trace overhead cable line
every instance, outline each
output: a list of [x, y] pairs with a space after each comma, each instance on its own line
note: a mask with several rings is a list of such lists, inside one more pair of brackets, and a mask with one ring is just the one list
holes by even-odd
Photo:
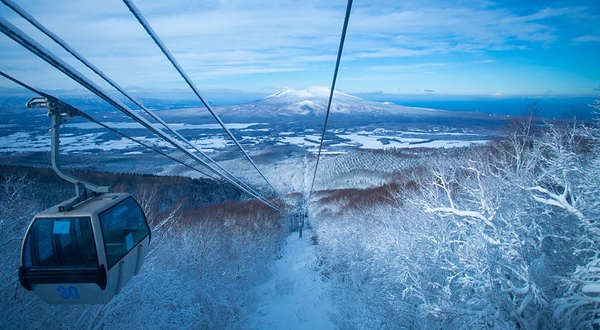
[[[109, 95], [100, 87], [71, 66], [41, 45], [3, 18], [0, 16], [0, 31], [33, 53], [71, 78], [101, 98], [133, 119], [149, 130], [156, 134], [164, 140], [189, 156], [195, 158], [194, 155], [177, 141], [163, 132], [157, 129], [149, 122], [120, 101]], [[268, 206], [281, 212], [280, 209], [261, 196], [251, 192], [234, 181], [218, 173], [226, 180], [245, 192], [255, 197]], [[203, 165], [210, 168], [206, 162], [202, 160]]]
[[277, 194], [279, 198], [284, 199], [281, 195], [266, 178], [246, 151], [227, 127], [218, 115], [214, 111], [210, 105], [200, 94], [196, 86], [171, 53], [138, 9], [131, 0], [122, 0], [136, 18], [163, 53], [186, 82], [191, 89], [215, 119], [226, 132], [261, 176], [273, 190]]
[[353, 0], [348, 0], [347, 5], [343, 27], [340, 40], [336, 63], [331, 86], [328, 102], [327, 109], [322, 132], [321, 137], [317, 158], [315, 166], [311, 185], [307, 199], [307, 203], [308, 202], [312, 193], [314, 186], [319, 163], [320, 158], [322, 151], [323, 144], [328, 122], [334, 92], [339, 68], [340, 63], [349, 20], [351, 11], [352, 5]]
[[[142, 102], [130, 94], [123, 88], [94, 65], [62, 39], [45, 27], [30, 14], [11, 0], [1, 0], [6, 6], [10, 8], [47, 36], [91, 70], [135, 104], [166, 128], [170, 132], [176, 136], [198, 152], [207, 159], [211, 164], [215, 166], [232, 180], [236, 180], [238, 183], [258, 195], [258, 193], [243, 181], [224, 168], [195, 145], [185, 138], [179, 133], [171, 127], [152, 111], [145, 106]], [[219, 171], [206, 164], [195, 155], [192, 157], [202, 163], [221, 176], [224, 176]]]
[[[212, 179], [217, 179], [199, 169], [171, 156], [166, 153], [143, 142], [127, 135], [97, 120], [88, 114], [53, 96], [35, 89], [24, 83], [0, 71], [0, 75], [1, 75], [17, 84], [54, 102], [59, 102], [63, 104], [68, 107], [74, 109], [77, 114], [119, 135], [143, 146], [168, 158], [199, 173], [204, 175]], [[261, 199], [261, 196], [247, 192], [252, 196], [258, 199]]]
[[83, 117], [107, 129], [120, 136], [128, 139], [161, 155], [170, 159], [195, 171], [208, 177], [215, 180], [218, 179], [211, 175], [182, 161], [171, 156], [157, 148], [155, 148], [135, 138], [129, 136], [97, 120], [91, 116], [84, 112], [57, 98], [49, 94], [40, 91], [20, 81], [15, 78], [0, 71], [0, 75], [29, 90], [45, 98], [54, 102], [61, 102], [67, 106], [77, 110], [78, 115]]

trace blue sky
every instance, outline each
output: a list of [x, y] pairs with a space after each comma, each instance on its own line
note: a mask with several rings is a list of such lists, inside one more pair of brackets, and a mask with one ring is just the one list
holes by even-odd
[[[592, 96], [600, 94], [600, 4], [599, 0], [549, 1], [365, 1], [355, 0], [337, 87], [347, 93], [396, 97], [439, 97]], [[330, 84], [346, 1], [271, 1], [237, 0], [228, 1], [136, 0], [136, 4], [198, 86], [211, 95], [241, 94], [254, 96], [270, 94], [287, 86], [299, 88]], [[120, 1], [116, 0], [75, 0], [71, 1], [13, 0], [119, 83], [142, 96], [163, 96], [192, 97], [181, 79]], [[0, 69], [44, 90], [59, 90], [63, 93], [80, 87], [6, 37], [0, 34]], [[1, 3], [0, 14], [86, 74], [92, 75]], [[0, 81], [0, 89], [10, 92], [14, 86], [10, 82]]]

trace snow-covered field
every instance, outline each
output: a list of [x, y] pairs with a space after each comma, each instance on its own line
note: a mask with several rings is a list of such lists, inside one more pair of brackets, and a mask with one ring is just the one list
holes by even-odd
[[[472, 144], [484, 144], [488, 142], [488, 140], [450, 140], [442, 139], [438, 140], [419, 138], [409, 138], [401, 136], [389, 136], [374, 134], [367, 132], [361, 132], [353, 134], [341, 134], [336, 136], [351, 142], [337, 144], [332, 147], [349, 146], [354, 146], [363, 149], [377, 149], [400, 148], [413, 148], [417, 147], [434, 148], [438, 148], [459, 147], [468, 146]], [[470, 138], [477, 136], [469, 135], [457, 135]]]
[[[484, 144], [489, 141], [489, 137], [479, 134], [469, 133], [396, 131], [366, 130], [362, 128], [338, 129], [326, 135], [325, 152], [338, 153], [357, 148], [364, 149], [413, 148], [417, 147], [438, 148], [461, 147], [473, 144]], [[93, 150], [112, 151], [119, 151], [123, 150], [145, 152], [144, 148], [131, 141], [111, 134], [90, 123], [77, 123], [66, 127], [61, 135], [61, 146], [65, 152], [80, 152]], [[292, 132], [288, 131], [278, 132], [276, 128], [259, 122], [249, 124], [228, 124], [227, 126], [238, 131], [237, 137], [247, 145], [262, 149], [271, 144], [293, 146], [302, 148], [309, 152], [317, 152], [321, 135], [306, 131]], [[12, 126], [4, 128], [4, 132], [0, 133], [0, 153], [30, 152], [37, 151], [44, 152], [49, 150], [50, 138], [47, 129], [33, 132]], [[174, 123], [173, 128], [180, 130], [187, 138], [206, 152], [223, 151], [234, 144], [224, 133], [215, 132], [218, 124], [187, 125]], [[141, 126], [133, 123], [107, 123], [112, 127], [120, 130], [143, 142], [169, 148], [167, 144], [160, 142], [157, 137], [140, 135]]]
[[[213, 130], [216, 129], [222, 129], [219, 124], [198, 124], [176, 123], [172, 123], [168, 125], [175, 130], [209, 129]], [[144, 129], [143, 125], [136, 123], [112, 122], [104, 122], [104, 124], [116, 129]], [[229, 123], [226, 128], [235, 130], [246, 129], [254, 126], [269, 125], [264, 123]], [[97, 129], [98, 125], [94, 123], [77, 123], [73, 124], [65, 124], [65, 127], [69, 128], [88, 129]], [[160, 128], [164, 127], [160, 124], [154, 124], [155, 127]]]

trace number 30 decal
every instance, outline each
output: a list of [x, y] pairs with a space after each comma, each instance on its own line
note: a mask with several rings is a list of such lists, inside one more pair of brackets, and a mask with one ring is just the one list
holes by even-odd
[[72, 286], [70, 286], [67, 288], [58, 285], [57, 290], [59, 292], [61, 300], [62, 299], [79, 299], [80, 295], [76, 287]]

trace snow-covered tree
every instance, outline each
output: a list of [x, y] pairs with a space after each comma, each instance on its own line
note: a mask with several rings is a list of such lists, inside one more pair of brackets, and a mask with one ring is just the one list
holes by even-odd
[[[0, 305], [11, 308], [0, 308], [0, 320], [12, 320], [11, 314], [25, 311], [26, 306], [34, 301], [33, 297], [28, 297], [21, 294], [18, 280], [17, 271], [20, 264], [20, 250], [22, 238], [28, 225], [39, 205], [35, 200], [31, 188], [32, 184], [24, 175], [14, 174], [0, 176], [0, 284]], [[19, 326], [19, 322], [9, 322], [6, 326], [15, 328]]]
[[[386, 183], [387, 190], [394, 186], [394, 193], [372, 198], [384, 188], [336, 189], [314, 193], [321, 202], [313, 202], [309, 208], [322, 218], [316, 223], [323, 276], [332, 282], [334, 298], [339, 308], [338, 322], [342, 328], [488, 328], [501, 329], [572, 328], [597, 328], [600, 291], [599, 233], [598, 216], [600, 212], [600, 147], [597, 128], [578, 124], [548, 124], [534, 133], [529, 119], [506, 139], [487, 146], [429, 153], [423, 159], [395, 165], [398, 169], [388, 177], [395, 183]], [[402, 180], [420, 183], [415, 188], [407, 189], [410, 185]]]
[[[563, 208], [570, 216], [565, 220], [572, 222], [580, 229], [581, 233], [575, 240], [575, 245], [572, 254], [579, 262], [577, 266], [567, 274], [561, 276], [561, 282], [566, 288], [563, 296], [555, 301], [555, 316], [562, 320], [566, 327], [596, 329], [600, 326], [600, 197], [598, 189], [600, 185], [600, 132], [597, 127], [590, 128], [584, 127], [574, 127], [557, 139], [555, 134], [553, 139], [549, 139], [550, 149], [561, 158], [574, 159], [573, 152], [582, 160], [574, 164], [565, 160], [556, 163], [548, 167], [552, 171], [550, 176], [564, 186], [559, 203], [546, 203], [549, 208]], [[597, 111], [600, 103], [596, 101], [594, 107]]]
[[[107, 305], [49, 305], [21, 287], [17, 279], [20, 246], [25, 230], [34, 213], [69, 196], [53, 195], [47, 200], [47, 191], [56, 191], [56, 184], [33, 182], [29, 178], [0, 174], [0, 222], [2, 233], [0, 240], [1, 273], [3, 284], [0, 299], [3, 307], [0, 311], [0, 329], [34, 328], [39, 329], [170, 329], [174, 328], [201, 329], [242, 329], [255, 300], [250, 289], [268, 275], [269, 266], [281, 245], [285, 234], [279, 214], [251, 201], [241, 202], [230, 201], [207, 207], [186, 204], [180, 207], [169, 199], [181, 192], [181, 186], [155, 186], [147, 184], [150, 180], [139, 180], [145, 184], [133, 187], [123, 184], [122, 189], [136, 192], [136, 197], [145, 211], [152, 229], [151, 250], [140, 272]], [[186, 188], [196, 188], [193, 182], [183, 182]], [[168, 182], [170, 178], [163, 178], [162, 182]], [[127, 176], [123, 182], [131, 182]], [[199, 196], [201, 204], [206, 200]]]

